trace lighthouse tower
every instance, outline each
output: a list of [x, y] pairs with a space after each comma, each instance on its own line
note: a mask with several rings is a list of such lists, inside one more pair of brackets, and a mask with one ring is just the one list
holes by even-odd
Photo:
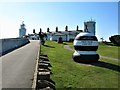
[[19, 33], [19, 37], [22, 37], [26, 35], [26, 30], [24, 22], [24, 20], [20, 26]]
[[90, 21], [84, 22], [84, 32], [88, 32], [93, 34], [94, 36], [95, 34], [95, 26], [96, 22], [91, 19]]

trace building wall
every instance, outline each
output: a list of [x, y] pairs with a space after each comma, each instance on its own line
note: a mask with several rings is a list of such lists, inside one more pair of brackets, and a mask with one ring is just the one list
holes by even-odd
[[19, 28], [19, 37], [25, 36], [26, 34], [26, 29], [25, 28], [21, 28], [20, 30]]
[[30, 40], [40, 40], [39, 35], [33, 35], [31, 36], [26, 37]]
[[[96, 22], [92, 21], [87, 21], [89, 22], [84, 22], [84, 32], [89, 32], [94, 34], [95, 36], [95, 26]], [[86, 28], [86, 24], [87, 26], [87, 31]]]
[[[75, 38], [76, 35], [80, 33], [80, 31], [71, 31], [69, 32], [60, 32], [64, 35], [61, 35], [61, 36], [64, 42], [65, 41], [70, 41], [70, 40]], [[58, 35], [59, 36], [55, 35], [54, 36], [54, 31], [53, 34], [48, 34], [47, 36], [47, 40], [52, 40], [57, 41], [60, 36]]]
[[19, 33], [19, 37], [22, 37], [26, 35], [26, 30], [25, 25], [22, 21], [22, 24], [20, 26]]
[[62, 37], [62, 41], [67, 41], [67, 39], [66, 35], [62, 36], [55, 36], [51, 37], [54, 39], [51, 40], [58, 41], [59, 37]]
[[47, 40], [50, 40], [51, 36], [49, 35], [47, 35]]
[[58, 36], [53, 36], [55, 35], [51, 36], [48, 36], [47, 39], [48, 40], [58, 41], [58, 38], [61, 37], [62, 37], [62, 40], [65, 41], [70, 41], [70, 40], [75, 38], [75, 36], [71, 35]]

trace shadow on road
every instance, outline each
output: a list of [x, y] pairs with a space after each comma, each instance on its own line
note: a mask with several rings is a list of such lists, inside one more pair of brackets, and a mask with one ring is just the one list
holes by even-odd
[[120, 72], [120, 66], [109, 63], [101, 61], [99, 61], [95, 63], [91, 63], [91, 65], [92, 65], [105, 68], [110, 69], [115, 71]]

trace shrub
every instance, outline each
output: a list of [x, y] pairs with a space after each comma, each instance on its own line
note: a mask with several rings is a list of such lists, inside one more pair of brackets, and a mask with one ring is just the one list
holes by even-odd
[[120, 46], [120, 35], [116, 35], [109, 37], [109, 40], [114, 44]]

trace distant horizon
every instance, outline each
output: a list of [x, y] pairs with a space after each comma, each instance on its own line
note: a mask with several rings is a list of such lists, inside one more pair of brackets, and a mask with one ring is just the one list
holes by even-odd
[[0, 34], [0, 38], [14, 38], [19, 37], [19, 33], [20, 23], [21, 25], [23, 20], [24, 22], [27, 30], [26, 34], [28, 35], [28, 32], [30, 35], [33, 31], [34, 28], [38, 34], [39, 31], [40, 29], [41, 28], [43, 32], [47, 32], [47, 29], [49, 26], [50, 30], [51, 31], [55, 31], [56, 26], [58, 26], [58, 30], [60, 31], [64, 31], [66, 25], [68, 26], [68, 30], [76, 30], [77, 25], [78, 25], [80, 30], [84, 30], [84, 21], [87, 21], [91, 19], [95, 19], [96, 23], [96, 35], [99, 41], [101, 41], [102, 36], [106, 41], [109, 41], [109, 37], [113, 35], [118, 35], [118, 2], [20, 2], [22, 3], [16, 2], [10, 2], [6, 3], [0, 3], [1, 6], [0, 11], [1, 12], [3, 12], [0, 15], [1, 22], [0, 23], [1, 27]]

